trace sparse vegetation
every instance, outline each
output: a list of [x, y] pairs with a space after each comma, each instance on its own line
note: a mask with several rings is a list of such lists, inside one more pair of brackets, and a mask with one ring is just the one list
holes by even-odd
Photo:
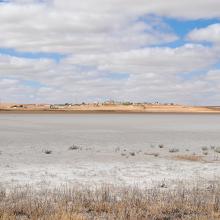
[[204, 161], [202, 156], [198, 155], [178, 155], [174, 157], [175, 159], [179, 160], [194, 161], [192, 162]]
[[78, 146], [73, 144], [73, 145], [69, 147], [69, 150], [79, 150], [81, 148]]
[[148, 155], [156, 157], [160, 156], [159, 155], [159, 153], [149, 153], [145, 152], [144, 155]]
[[208, 151], [208, 147], [204, 146], [202, 147], [202, 151]]
[[44, 150], [44, 153], [50, 155], [48, 154], [52, 154], [52, 150]]
[[180, 184], [170, 190], [165, 182], [151, 190], [146, 189], [132, 188], [120, 188], [105, 186], [95, 189], [75, 188], [58, 188], [54, 190], [47, 189], [39, 191], [35, 191], [29, 187], [19, 188], [15, 188], [9, 192], [4, 189], [0, 189], [0, 220], [24, 220], [28, 219], [33, 220], [89, 220], [93, 219], [124, 220], [137, 220], [141, 219], [146, 220], [192, 220], [196, 219], [201, 220], [216, 220], [220, 219], [220, 182], [201, 183], [201, 181], [190, 186], [187, 184]]
[[161, 144], [157, 147], [162, 148], [164, 148], [164, 146], [165, 145]]
[[133, 103], [131, 102], [123, 102], [122, 105], [127, 105], [125, 106], [133, 105]]
[[132, 156], [135, 156], [135, 152], [130, 152], [131, 157]]
[[169, 151], [170, 153], [174, 153], [179, 152], [179, 149], [175, 148], [170, 148]]

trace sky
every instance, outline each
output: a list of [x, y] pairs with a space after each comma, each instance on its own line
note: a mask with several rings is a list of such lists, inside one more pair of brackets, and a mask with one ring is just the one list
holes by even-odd
[[0, 0], [0, 102], [33, 103], [67, 103], [94, 102], [107, 100], [141, 102], [159, 102], [164, 103], [168, 102], [191, 105], [220, 105], [220, 0], [105, 0]]

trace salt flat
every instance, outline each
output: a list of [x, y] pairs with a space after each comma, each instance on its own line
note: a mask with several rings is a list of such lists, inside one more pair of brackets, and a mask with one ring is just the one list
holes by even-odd
[[[0, 119], [0, 181], [2, 185], [33, 184], [43, 185], [47, 184], [54, 186], [61, 184], [95, 184], [137, 185], [145, 187], [165, 181], [170, 182], [177, 180], [191, 180], [199, 177], [210, 180], [220, 176], [220, 168], [219, 163], [220, 155], [212, 148], [220, 146], [220, 115], [178, 114], [76, 114], [69, 115], [60, 114], [1, 114]], [[178, 160], [175, 156], [188, 155], [201, 156], [201, 161]], [[208, 154], [205, 156], [203, 149], [206, 145]], [[78, 149], [68, 149], [74, 144]], [[171, 149], [177, 149], [177, 152], [171, 153]], [[52, 152], [46, 154], [47, 150]]]

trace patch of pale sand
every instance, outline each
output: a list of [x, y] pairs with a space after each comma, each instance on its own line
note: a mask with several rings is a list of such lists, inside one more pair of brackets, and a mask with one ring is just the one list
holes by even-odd
[[[91, 186], [95, 186], [103, 184], [124, 185], [137, 185], [141, 187], [149, 187], [162, 181], [169, 182], [173, 182], [175, 181], [195, 179], [199, 177], [210, 180], [220, 177], [220, 167], [218, 162], [206, 163], [197, 162], [193, 163], [189, 161], [177, 160], [166, 158], [147, 156], [137, 156], [126, 158], [117, 155], [115, 158], [113, 155], [107, 155], [102, 154], [96, 157], [89, 158], [89, 155], [82, 157], [82, 160], [73, 160], [68, 163], [57, 163], [55, 156], [53, 163], [44, 163], [31, 163], [30, 161], [27, 163], [17, 163], [14, 161], [9, 165], [0, 162], [0, 184], [9, 186], [27, 184], [41, 185], [46, 184], [52, 186], [56, 186], [62, 184], [82, 184]], [[53, 154], [52, 155], [48, 155], [52, 160]]]

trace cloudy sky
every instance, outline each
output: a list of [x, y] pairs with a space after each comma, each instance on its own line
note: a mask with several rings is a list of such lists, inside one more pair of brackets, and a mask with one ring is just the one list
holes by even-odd
[[89, 102], [113, 99], [119, 101], [171, 102], [196, 105], [220, 105], [220, 0], [214, 0], [79, 0], [0, 0], [0, 98], [1, 102], [40, 103]]

